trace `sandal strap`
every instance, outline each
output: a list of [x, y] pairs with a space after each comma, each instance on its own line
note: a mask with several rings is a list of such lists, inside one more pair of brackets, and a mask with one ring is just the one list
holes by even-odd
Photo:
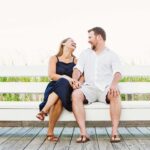
[[110, 138], [115, 138], [113, 139], [119, 138], [120, 139], [119, 135], [114, 135]]
[[43, 111], [39, 112], [43, 115], [47, 115], [48, 114]]
[[[59, 139], [59, 137], [57, 137], [54, 135], [47, 135], [47, 139], [48, 139], [51, 141], [58, 141]], [[51, 139], [49, 139], [49, 138], [50, 138]]]
[[88, 136], [84, 135], [80, 135], [80, 137], [76, 140], [78, 144], [79, 143], [84, 143], [90, 141], [90, 138]]
[[[42, 120], [44, 120], [46, 113], [44, 111], [40, 111], [37, 115], [36, 117], [39, 119]], [[41, 118], [42, 119], [40, 119], [40, 118]]]
[[115, 142], [113, 143], [117, 142], [120, 142], [121, 140], [119, 136], [120, 135], [113, 135], [112, 137], [111, 135], [111, 139], [110, 142]]
[[55, 135], [53, 134], [51, 135], [47, 135], [47, 137], [53, 137]]

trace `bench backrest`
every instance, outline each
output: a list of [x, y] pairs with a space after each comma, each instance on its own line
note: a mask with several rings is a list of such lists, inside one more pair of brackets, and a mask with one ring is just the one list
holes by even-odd
[[[47, 74], [48, 67], [46, 66], [0, 66], [0, 77], [47, 77], [48, 72]], [[47, 82], [0, 82], [0, 93], [43, 93], [47, 84]], [[150, 82], [122, 82], [118, 85], [120, 86], [121, 93], [127, 94], [142, 93], [150, 93]], [[124, 76], [135, 77], [150, 77], [150, 66], [123, 66], [124, 74]]]

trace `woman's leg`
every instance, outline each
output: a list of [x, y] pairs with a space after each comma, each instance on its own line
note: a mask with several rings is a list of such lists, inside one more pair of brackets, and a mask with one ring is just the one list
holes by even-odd
[[48, 135], [53, 135], [54, 133], [54, 128], [58, 119], [59, 119], [59, 117], [62, 111], [62, 103], [60, 99], [57, 100], [57, 101], [51, 109], [49, 113], [49, 124], [48, 131]]
[[48, 99], [46, 103], [46, 104], [42, 110], [43, 112], [48, 113], [50, 109], [57, 101], [59, 97], [58, 96], [55, 92], [52, 92], [48, 97]]
[[39, 112], [36, 116], [39, 120], [43, 121], [45, 117], [45, 116], [49, 111], [54, 104], [58, 101], [58, 95], [54, 92], [52, 92], [48, 97], [48, 99], [46, 103], [46, 104], [42, 110], [42, 111]]

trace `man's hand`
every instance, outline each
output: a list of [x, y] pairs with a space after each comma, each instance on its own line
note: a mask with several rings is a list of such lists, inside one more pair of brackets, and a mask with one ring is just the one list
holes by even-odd
[[114, 98], [118, 97], [120, 94], [119, 90], [118, 89], [116, 84], [112, 84], [109, 89], [108, 94], [109, 97]]

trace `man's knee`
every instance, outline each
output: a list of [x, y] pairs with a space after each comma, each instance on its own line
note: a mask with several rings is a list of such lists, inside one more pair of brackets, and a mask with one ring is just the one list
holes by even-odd
[[110, 103], [115, 102], [113, 103], [117, 103], [121, 101], [121, 96], [119, 95], [117, 96], [108, 96], [108, 99]]
[[84, 99], [84, 97], [83, 92], [79, 89], [77, 89], [73, 91], [72, 94], [72, 102], [75, 103], [81, 101], [85, 100]]

